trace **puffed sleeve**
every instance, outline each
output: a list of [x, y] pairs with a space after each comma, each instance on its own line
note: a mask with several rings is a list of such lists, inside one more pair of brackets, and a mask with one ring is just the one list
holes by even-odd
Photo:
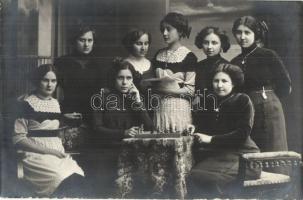
[[280, 97], [283, 97], [289, 95], [291, 91], [291, 80], [288, 72], [283, 62], [280, 57], [279, 57], [275, 51], [271, 51], [271, 57], [269, 66], [271, 67], [271, 71], [273, 75], [273, 81], [275, 85], [275, 90], [276, 94]]
[[14, 128], [12, 140], [13, 140], [13, 144], [17, 144], [19, 142], [24, 139], [26, 139], [26, 136], [28, 132], [28, 120], [27, 120], [23, 118], [18, 118], [16, 120], [15, 119]]
[[193, 95], [195, 91], [195, 78], [196, 76], [195, 67], [197, 63], [197, 58], [191, 51], [186, 57], [183, 62], [184, 63], [185, 71], [184, 87], [185, 87], [190, 95]]

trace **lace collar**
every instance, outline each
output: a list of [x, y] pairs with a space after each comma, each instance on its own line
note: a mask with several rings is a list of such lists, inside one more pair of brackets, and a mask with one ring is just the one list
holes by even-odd
[[188, 48], [184, 46], [180, 46], [177, 50], [169, 50], [166, 48], [162, 49], [158, 54], [157, 53], [156, 60], [163, 62], [170, 63], [178, 63], [182, 62], [187, 55], [187, 54], [191, 52]]
[[23, 100], [25, 101], [35, 110], [33, 111], [40, 112], [57, 113], [61, 113], [60, 108], [60, 106], [57, 100], [53, 98], [46, 100], [41, 99], [36, 96], [37, 95], [32, 94], [25, 99]]

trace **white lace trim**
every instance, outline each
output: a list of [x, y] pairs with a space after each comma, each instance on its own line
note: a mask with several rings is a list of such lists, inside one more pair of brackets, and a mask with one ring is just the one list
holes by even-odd
[[57, 113], [61, 113], [60, 106], [57, 100], [53, 98], [52, 98], [48, 100], [43, 100], [39, 98], [35, 95], [31, 95], [24, 100], [29, 103], [29, 105], [35, 110], [33, 111], [40, 112]]
[[141, 62], [137, 62], [130, 59], [126, 59], [126, 61], [130, 62], [134, 67], [136, 71], [137, 71], [141, 74], [145, 73], [147, 71], [151, 68], [151, 62], [148, 60], [147, 59]]
[[188, 54], [188, 53], [192, 52], [187, 48], [188, 47], [182, 46], [175, 50], [176, 51], [165, 49], [167, 48], [160, 50], [161, 51], [157, 54], [156, 59], [157, 60], [162, 62], [173, 63], [179, 63], [183, 61]]

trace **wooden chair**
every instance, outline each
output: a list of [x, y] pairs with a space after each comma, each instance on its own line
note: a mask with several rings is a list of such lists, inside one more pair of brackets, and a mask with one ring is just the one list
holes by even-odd
[[[281, 199], [300, 199], [301, 192], [300, 183], [302, 177], [300, 171], [302, 163], [301, 159], [301, 155], [295, 152], [289, 151], [282, 151], [280, 152], [274, 152], [252, 153], [243, 154], [240, 158], [239, 171], [239, 189], [238, 197], [243, 198], [259, 198], [263, 199], [267, 198], [274, 199], [278, 198]], [[249, 168], [253, 169], [256, 168], [262, 168], [262, 170], [260, 178], [255, 180], [245, 180], [245, 171]], [[266, 172], [266, 169], [275, 168], [278, 167], [282, 167], [290, 170], [290, 174], [288, 175]]]

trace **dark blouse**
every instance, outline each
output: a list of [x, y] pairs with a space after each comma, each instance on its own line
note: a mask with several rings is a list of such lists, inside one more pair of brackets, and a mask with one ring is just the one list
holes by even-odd
[[228, 63], [228, 61], [223, 58], [219, 55], [213, 57], [209, 57], [197, 63], [196, 72], [196, 81], [195, 79], [196, 87], [196, 91], [199, 90], [202, 95], [204, 89], [206, 89], [209, 91], [211, 90], [212, 84], [212, 73], [215, 67], [222, 63]]
[[105, 143], [108, 145], [120, 145], [121, 139], [125, 138], [124, 131], [132, 127], [136, 126], [140, 127], [143, 123], [144, 127], [144, 131], [153, 129], [153, 124], [147, 112], [142, 103], [137, 103], [129, 98], [122, 97], [121, 93], [114, 91], [107, 94], [106, 93], [105, 102], [104, 110], [98, 110], [94, 111], [94, 129], [96, 133], [95, 137], [102, 140], [101, 143]]
[[245, 49], [242, 49], [242, 53], [233, 59], [231, 62], [232, 63], [239, 66], [243, 69], [245, 76], [245, 82], [243, 90], [246, 93], [256, 90], [261, 90], [263, 86], [267, 88], [273, 89], [279, 97], [285, 96], [289, 94], [291, 86], [291, 82], [289, 74], [280, 57], [276, 53], [275, 51], [269, 49], [257, 47], [255, 44], [250, 47]]
[[101, 63], [99, 59], [95, 56], [91, 55], [80, 55], [73, 53], [75, 54], [63, 56], [55, 60], [55, 65], [58, 71], [58, 84], [62, 87], [64, 95], [63, 103], [61, 103], [63, 112], [79, 112], [83, 114], [84, 121], [90, 121], [89, 113], [91, 113], [90, 100], [92, 95], [99, 91], [98, 89], [106, 86], [106, 78], [107, 72], [105, 68], [101, 67]]
[[251, 130], [253, 125], [254, 113], [253, 105], [250, 99], [246, 94], [240, 93], [234, 93], [225, 98], [218, 101], [218, 110], [212, 110], [204, 111], [203, 121], [201, 121], [201, 125], [197, 131], [203, 133], [213, 136], [210, 144], [205, 145], [203, 144], [204, 147], [217, 151], [230, 151], [242, 153], [249, 152], [258, 152], [258, 148], [255, 143], [251, 140], [250, 135]]

